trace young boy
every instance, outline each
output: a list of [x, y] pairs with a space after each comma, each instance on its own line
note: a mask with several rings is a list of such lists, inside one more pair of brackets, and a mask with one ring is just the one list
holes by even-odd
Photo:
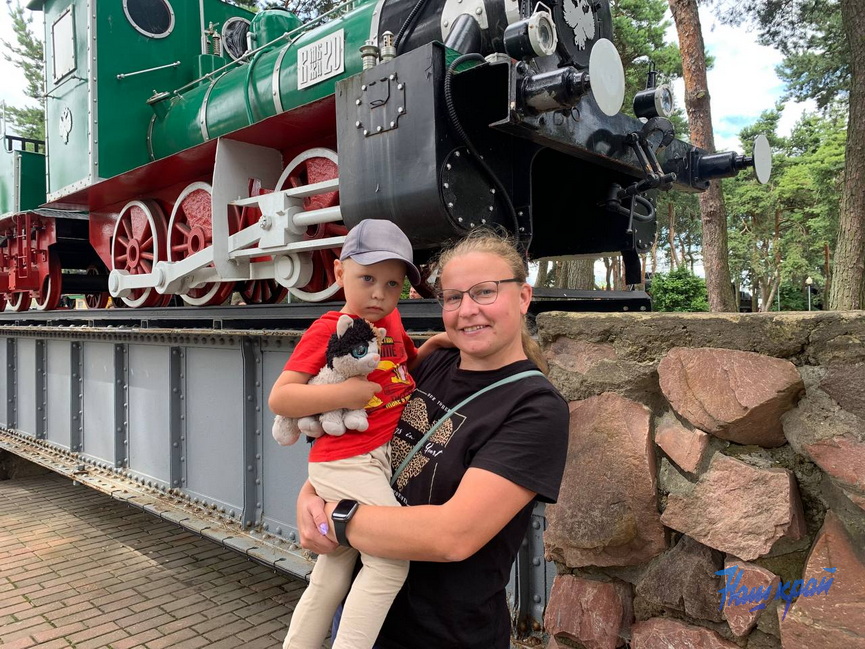
[[[313, 323], [302, 337], [270, 393], [269, 406], [274, 413], [290, 417], [303, 417], [342, 408], [367, 410], [369, 428], [363, 432], [349, 431], [339, 436], [324, 435], [314, 440], [309, 459], [309, 479], [318, 494], [328, 501], [355, 501], [365, 504], [398, 506], [389, 483], [391, 475], [390, 440], [415, 384], [407, 370], [418, 360], [418, 350], [405, 332], [396, 306], [407, 274], [412, 284], [420, 282], [420, 274], [412, 260], [412, 246], [400, 228], [387, 220], [364, 220], [348, 232], [339, 261], [334, 261], [336, 280], [344, 290], [346, 302], [340, 312], [330, 311]], [[333, 649], [371, 649], [391, 603], [407, 577], [408, 561], [385, 560], [361, 553], [363, 567], [352, 585], [351, 579], [358, 552], [342, 545], [336, 551], [318, 557], [307, 588], [293, 614], [283, 649], [319, 649], [329, 630], [333, 614], [349, 590]], [[341, 314], [362, 318], [387, 331], [381, 345], [379, 366], [367, 378], [355, 377], [333, 385], [307, 385], [325, 364], [325, 350]], [[437, 344], [424, 344], [423, 356]]]

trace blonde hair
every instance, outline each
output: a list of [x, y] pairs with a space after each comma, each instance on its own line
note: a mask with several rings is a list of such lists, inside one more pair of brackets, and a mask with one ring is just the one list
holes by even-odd
[[[490, 228], [476, 228], [462, 239], [444, 249], [438, 258], [439, 278], [445, 266], [455, 258], [467, 254], [477, 252], [495, 255], [507, 263], [512, 272], [512, 276], [522, 282], [527, 282], [527, 262], [517, 249], [515, 241], [510, 236], [502, 234]], [[549, 367], [539, 345], [531, 335], [528, 326], [527, 318], [523, 314], [521, 326], [521, 341], [524, 354], [545, 374], [549, 374]]]

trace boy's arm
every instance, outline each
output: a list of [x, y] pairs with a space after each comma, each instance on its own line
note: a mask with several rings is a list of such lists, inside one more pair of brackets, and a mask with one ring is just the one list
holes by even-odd
[[336, 384], [307, 384], [312, 375], [301, 372], [285, 370], [277, 379], [270, 393], [268, 404], [272, 412], [279, 415], [295, 418], [313, 415], [341, 408], [354, 409], [363, 409], [376, 392], [382, 390], [381, 386], [362, 377], [353, 377]]
[[430, 355], [435, 350], [443, 348], [451, 348], [455, 346], [448, 337], [446, 333], [442, 332], [434, 335], [425, 341], [418, 349], [415, 358], [407, 364], [409, 371], [413, 371], [420, 363], [423, 359]]

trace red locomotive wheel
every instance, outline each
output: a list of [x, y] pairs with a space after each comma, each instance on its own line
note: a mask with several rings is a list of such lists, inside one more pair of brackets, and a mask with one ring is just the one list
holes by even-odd
[[[153, 201], [131, 201], [123, 209], [116, 223], [112, 241], [112, 259], [113, 269], [124, 270], [134, 275], [150, 273], [157, 262], [165, 259], [166, 219], [159, 205]], [[131, 307], [153, 307], [161, 303], [163, 297], [154, 288], [134, 289], [128, 297], [118, 299]]]
[[[313, 148], [299, 155], [288, 164], [277, 184], [277, 190], [300, 187], [338, 177], [338, 158], [334, 151], [324, 148]], [[333, 261], [339, 257], [340, 248], [331, 248], [311, 252], [313, 264], [313, 274], [309, 283], [302, 287], [289, 289], [290, 293], [304, 301], [317, 302], [333, 299], [338, 300], [343, 299], [343, 293], [336, 281], [333, 268]], [[309, 227], [303, 240], [313, 240], [346, 235], [348, 230], [344, 225], [335, 223], [324, 223]], [[335, 191], [304, 198], [304, 207], [306, 211], [339, 205], [339, 192]]]
[[[279, 285], [276, 281], [272, 280], [251, 280], [235, 285], [238, 291], [246, 304], [276, 304], [284, 301], [288, 294], [288, 289]], [[238, 217], [238, 231], [257, 223], [262, 215], [259, 208], [255, 206], [243, 206]], [[249, 197], [270, 193], [272, 190], [262, 189], [260, 180], [256, 179], [250, 183]], [[250, 259], [252, 263], [272, 260], [272, 256], [261, 256]]]
[[[201, 182], [189, 184], [181, 193], [174, 207], [169, 223], [169, 240], [168, 257], [169, 261], [180, 261], [212, 245], [213, 241], [212, 218], [211, 185]], [[184, 294], [180, 294], [183, 301], [192, 306], [221, 305], [230, 297], [234, 286], [234, 282], [209, 282], [199, 287], [190, 289]]]
[[[106, 308], [109, 302], [110, 294], [106, 292], [97, 292], [95, 293], [85, 293], [84, 298], [88, 309], [99, 309]], [[100, 275], [102, 274], [99, 269], [94, 265], [92, 265], [87, 268], [86, 273], [88, 275]]]
[[25, 292], [17, 292], [9, 294], [6, 294], [6, 299], [7, 303], [6, 308], [7, 311], [21, 312], [26, 311], [29, 309], [31, 302], [31, 296], [29, 292], [23, 291]]
[[280, 285], [274, 280], [251, 280], [242, 284], [238, 284], [239, 288], [239, 292], [246, 304], [275, 304], [284, 301], [288, 294], [288, 290]]
[[38, 294], [33, 300], [33, 305], [36, 310], [45, 311], [55, 310], [58, 306], [60, 301], [62, 288], [62, 272], [60, 260], [57, 254], [53, 250], [49, 252], [49, 270], [48, 274], [43, 281], [42, 287]]

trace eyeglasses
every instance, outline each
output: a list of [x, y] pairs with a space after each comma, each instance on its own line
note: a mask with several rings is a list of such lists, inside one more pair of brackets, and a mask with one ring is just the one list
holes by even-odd
[[476, 284], [465, 291], [453, 289], [443, 289], [438, 296], [438, 300], [445, 311], [451, 311], [456, 310], [460, 307], [464, 295], [468, 294], [471, 299], [478, 304], [487, 305], [494, 303], [497, 299], [500, 283], [523, 283], [524, 280], [517, 278], [511, 278], [509, 279], [484, 281]]

